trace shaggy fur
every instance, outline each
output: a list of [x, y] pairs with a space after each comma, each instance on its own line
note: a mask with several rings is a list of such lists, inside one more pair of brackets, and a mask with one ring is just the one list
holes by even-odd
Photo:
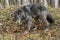
[[44, 21], [46, 23], [47, 27], [51, 27], [49, 25], [53, 23], [54, 23], [54, 19], [53, 18], [49, 12], [44, 6], [37, 4], [32, 4], [24, 6], [20, 9], [18, 8], [13, 14], [13, 20], [16, 21], [18, 20], [20, 24], [20, 19], [21, 21], [23, 17], [25, 21], [26, 19], [27, 23], [27, 31], [30, 31], [31, 26], [32, 22], [32, 18], [34, 18], [37, 22], [39, 18], [42, 18], [43, 19], [42, 23]]

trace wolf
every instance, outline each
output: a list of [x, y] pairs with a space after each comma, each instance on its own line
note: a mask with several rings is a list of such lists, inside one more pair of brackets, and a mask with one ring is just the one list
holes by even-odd
[[46, 23], [48, 28], [47, 28], [48, 30], [50, 26], [49, 25], [55, 22], [54, 21], [54, 20], [47, 8], [46, 8], [43, 6], [39, 4], [31, 4], [27, 5], [22, 7], [23, 8], [18, 8], [13, 14], [13, 21], [18, 21], [19, 24], [24, 17], [24, 21], [25, 19], [27, 22], [27, 30], [29, 33], [32, 23], [32, 18], [34, 18], [37, 22], [39, 18], [43, 19], [45, 23]]

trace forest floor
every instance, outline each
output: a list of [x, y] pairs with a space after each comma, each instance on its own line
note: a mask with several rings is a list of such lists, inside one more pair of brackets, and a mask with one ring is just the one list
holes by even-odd
[[[41, 30], [35, 30], [35, 31], [30, 32], [29, 34], [25, 34], [22, 32], [22, 30], [19, 30], [19, 27], [18, 27], [19, 25], [18, 26], [11, 20], [12, 19], [11, 15], [13, 11], [17, 8], [12, 7], [8, 9], [7, 8], [0, 10], [0, 40], [60, 40], [60, 8], [56, 9], [55, 8], [48, 8], [53, 17], [54, 17], [56, 23], [52, 25], [52, 28], [46, 32]], [[14, 31], [17, 30], [18, 32], [15, 33]], [[9, 20], [8, 18], [10, 18]], [[24, 32], [25, 30], [23, 30]], [[8, 24], [6, 25], [6, 24]], [[7, 26], [7, 27], [6, 26]], [[6, 27], [6, 28], [5, 27]], [[22, 29], [23, 29], [23, 28]], [[14, 33], [13, 32], [14, 32]]]

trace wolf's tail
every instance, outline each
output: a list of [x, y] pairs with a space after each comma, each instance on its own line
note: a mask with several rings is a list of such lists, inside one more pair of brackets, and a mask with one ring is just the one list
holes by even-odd
[[55, 22], [52, 16], [51, 15], [47, 15], [47, 19], [49, 23], [55, 23]]

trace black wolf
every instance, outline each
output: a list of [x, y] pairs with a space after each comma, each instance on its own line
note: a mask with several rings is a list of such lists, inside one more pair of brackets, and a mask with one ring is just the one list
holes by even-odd
[[34, 18], [37, 22], [40, 16], [43, 20], [44, 20], [48, 27], [50, 23], [51, 24], [54, 23], [54, 19], [53, 18], [49, 12], [44, 6], [37, 4], [32, 4], [24, 6], [20, 9], [19, 7], [13, 14], [13, 20], [15, 21], [19, 21], [19, 24], [23, 17], [27, 22], [27, 31], [30, 31], [31, 26], [32, 22], [32, 18]]

